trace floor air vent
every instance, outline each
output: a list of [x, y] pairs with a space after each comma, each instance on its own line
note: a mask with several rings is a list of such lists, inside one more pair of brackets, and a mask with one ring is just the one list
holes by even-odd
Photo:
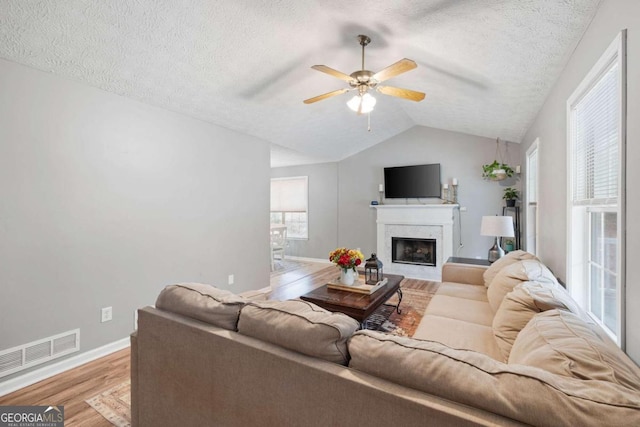
[[49, 361], [65, 355], [79, 351], [80, 330], [76, 329], [43, 339], [5, 350], [0, 351], [0, 377], [6, 376], [20, 371]]

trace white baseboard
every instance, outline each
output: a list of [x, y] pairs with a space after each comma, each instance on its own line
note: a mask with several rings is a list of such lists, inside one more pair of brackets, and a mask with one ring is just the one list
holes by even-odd
[[303, 257], [291, 256], [287, 255], [286, 258], [289, 259], [297, 261], [302, 261], [315, 262], [328, 264], [332, 263], [327, 259], [311, 258], [307, 257]]
[[130, 346], [130, 338], [128, 337], [94, 349], [71, 357], [61, 361], [38, 369], [0, 383], [0, 397], [48, 378], [97, 359]]

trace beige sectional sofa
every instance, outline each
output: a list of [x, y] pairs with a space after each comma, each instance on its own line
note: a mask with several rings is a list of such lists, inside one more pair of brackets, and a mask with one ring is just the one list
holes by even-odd
[[132, 336], [132, 425], [137, 426], [230, 426], [463, 425], [640, 425], [640, 370], [577, 306], [544, 265], [532, 255], [517, 250], [487, 268], [458, 264], [445, 264], [442, 284], [432, 299], [413, 339], [369, 331], [358, 331], [358, 322], [344, 315], [326, 311], [301, 300], [252, 302], [207, 285], [183, 284], [169, 286], [159, 295], [156, 307], [139, 309], [139, 329]]

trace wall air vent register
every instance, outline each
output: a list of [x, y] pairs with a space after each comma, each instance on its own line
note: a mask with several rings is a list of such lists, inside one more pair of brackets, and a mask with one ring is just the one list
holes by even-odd
[[0, 377], [6, 376], [72, 353], [80, 351], [80, 330], [76, 329], [5, 350], [0, 351]]

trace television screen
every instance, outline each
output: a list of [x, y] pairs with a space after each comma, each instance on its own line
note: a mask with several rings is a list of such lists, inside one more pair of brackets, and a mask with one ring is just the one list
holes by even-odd
[[385, 198], [441, 198], [440, 164], [429, 164], [427, 165], [420, 165], [384, 168], [384, 182]]

